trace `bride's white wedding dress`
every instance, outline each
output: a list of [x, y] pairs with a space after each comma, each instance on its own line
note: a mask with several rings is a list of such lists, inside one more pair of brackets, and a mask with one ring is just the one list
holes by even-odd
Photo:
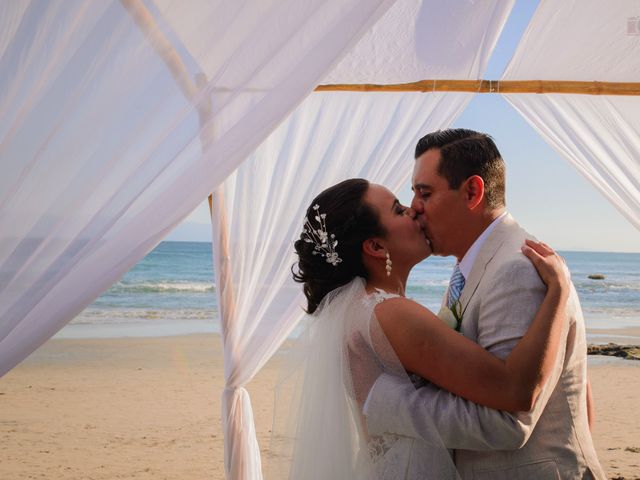
[[273, 478], [286, 478], [299, 480], [342, 479], [408, 479], [458, 479], [457, 473], [449, 451], [444, 446], [435, 427], [431, 429], [432, 436], [426, 439], [398, 435], [391, 432], [375, 436], [367, 435], [366, 409], [363, 404], [367, 393], [380, 374], [388, 372], [409, 383], [410, 379], [397, 358], [376, 319], [374, 309], [377, 304], [398, 296], [381, 291], [366, 294], [364, 280], [357, 278], [327, 295], [314, 315], [308, 316], [306, 328], [290, 355], [289, 367], [277, 390], [276, 408], [271, 449], [272, 457], [276, 458]]

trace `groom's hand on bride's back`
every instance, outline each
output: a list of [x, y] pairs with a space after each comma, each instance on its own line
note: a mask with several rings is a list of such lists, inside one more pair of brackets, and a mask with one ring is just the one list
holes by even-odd
[[347, 356], [348, 364], [345, 372], [348, 377], [347, 382], [352, 382], [353, 392], [361, 410], [362, 410], [371, 389], [378, 378], [383, 372], [376, 355], [371, 346], [364, 338], [360, 332], [354, 332], [349, 338], [347, 344]]

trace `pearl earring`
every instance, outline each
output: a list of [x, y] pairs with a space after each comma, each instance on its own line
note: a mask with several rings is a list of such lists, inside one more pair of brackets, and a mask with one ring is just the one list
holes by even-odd
[[390, 258], [390, 256], [388, 252], [386, 252], [386, 275], [389, 276], [391, 275], [392, 266], [392, 262]]

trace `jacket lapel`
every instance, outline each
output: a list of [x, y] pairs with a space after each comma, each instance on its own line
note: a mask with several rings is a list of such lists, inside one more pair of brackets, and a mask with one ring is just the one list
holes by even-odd
[[501, 246], [507, 238], [511, 231], [518, 225], [510, 214], [507, 214], [501, 222], [495, 228], [487, 238], [478, 253], [468, 279], [465, 280], [465, 286], [460, 296], [460, 303], [463, 309], [463, 314], [477, 290], [481, 280], [485, 273], [487, 266], [495, 256]]

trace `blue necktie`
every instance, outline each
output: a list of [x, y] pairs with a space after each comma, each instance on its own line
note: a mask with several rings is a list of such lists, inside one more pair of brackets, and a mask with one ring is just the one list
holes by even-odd
[[459, 267], [459, 263], [456, 263], [453, 273], [451, 277], [448, 290], [447, 301], [447, 305], [449, 308], [458, 300], [463, 289], [465, 284], [465, 279]]

